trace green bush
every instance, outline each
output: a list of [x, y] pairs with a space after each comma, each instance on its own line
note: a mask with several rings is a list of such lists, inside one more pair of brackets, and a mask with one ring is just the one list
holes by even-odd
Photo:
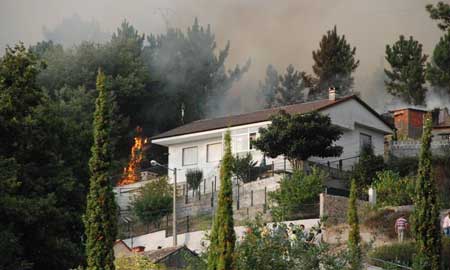
[[253, 161], [253, 157], [252, 157], [251, 153], [247, 153], [246, 155], [242, 157], [238, 156], [238, 155], [233, 158], [232, 165], [232, 172], [233, 174], [236, 178], [244, 183], [247, 183], [256, 180], [258, 175], [257, 170], [260, 167], [256, 167], [257, 162]]
[[399, 174], [390, 170], [385, 170], [376, 173], [376, 178], [373, 185], [377, 193], [377, 206], [395, 206], [408, 205], [412, 204], [412, 199], [414, 192], [414, 180], [410, 177], [405, 177], [401, 178]]
[[196, 190], [198, 189], [203, 179], [203, 171], [199, 169], [188, 169], [185, 175], [186, 177], [186, 181], [188, 185], [191, 189]]
[[142, 223], [147, 224], [153, 223], [154, 224], [159, 224], [160, 219], [165, 216], [172, 212], [172, 186], [168, 182], [167, 177], [163, 177], [154, 180], [147, 184], [141, 189], [139, 193], [135, 198], [132, 203], [132, 209], [134, 213]]
[[280, 220], [284, 220], [290, 217], [294, 217], [298, 212], [302, 210], [304, 204], [313, 204], [318, 202], [320, 193], [322, 192], [324, 188], [323, 184], [326, 178], [326, 173], [314, 167], [313, 166], [311, 173], [307, 174], [301, 170], [294, 171], [292, 175], [287, 175], [281, 179], [279, 188], [276, 191], [269, 193], [269, 197], [272, 203], [271, 210], [273, 215]]
[[[415, 242], [406, 242], [404, 243], [397, 243], [383, 246], [376, 248], [368, 254], [369, 260], [370, 263], [376, 266], [383, 267], [386, 269], [403, 269], [401, 268], [396, 268], [392, 265], [381, 262], [375, 259], [380, 259], [386, 261], [410, 267], [412, 266], [413, 258], [416, 251]], [[450, 238], [442, 238], [442, 252], [441, 257], [442, 265], [441, 269], [446, 270], [450, 269]]]
[[370, 252], [368, 256], [370, 261], [373, 265], [389, 269], [388, 267], [393, 265], [386, 263], [380, 262], [379, 260], [387, 261], [392, 263], [399, 264], [404, 266], [411, 267], [412, 263], [413, 254], [415, 253], [415, 242], [405, 242], [403, 243], [396, 243], [379, 247]]
[[383, 157], [379, 155], [375, 155], [372, 146], [365, 146], [362, 150], [359, 159], [358, 163], [356, 164], [351, 176], [351, 179], [356, 179], [357, 186], [359, 194], [365, 193], [368, 187], [371, 185], [375, 178], [378, 171], [382, 171], [385, 167], [384, 161]]
[[391, 170], [398, 173], [401, 177], [411, 176], [415, 176], [417, 172], [418, 168], [418, 158], [416, 157], [405, 157], [399, 158], [394, 156], [390, 156], [388, 161], [387, 164], [387, 169]]

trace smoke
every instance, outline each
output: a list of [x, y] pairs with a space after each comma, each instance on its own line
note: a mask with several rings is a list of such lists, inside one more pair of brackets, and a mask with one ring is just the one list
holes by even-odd
[[77, 1], [44, 0], [38, 1], [16, 0], [2, 0], [0, 5], [0, 48], [21, 40], [29, 45], [45, 38], [42, 27], [70, 33], [70, 28], [64, 29], [64, 19], [78, 13], [82, 21], [96, 21], [100, 26], [101, 32], [112, 33], [125, 18], [140, 31], [147, 34], [165, 32], [168, 27], [185, 28], [193, 23], [193, 17], [198, 17], [201, 25], [210, 24], [218, 42], [218, 47], [223, 48], [227, 41], [231, 42], [230, 56], [226, 65], [230, 68], [237, 64], [245, 63], [249, 57], [252, 61], [250, 71], [233, 88], [224, 102], [223, 110], [217, 114], [227, 114], [253, 110], [261, 107], [261, 99], [258, 90], [258, 82], [264, 80], [265, 70], [268, 64], [272, 64], [280, 71], [284, 71], [289, 64], [293, 64], [297, 70], [312, 73], [312, 51], [317, 49], [322, 36], [336, 24], [339, 34], [344, 34], [351, 45], [357, 47], [356, 54], [361, 63], [354, 75], [355, 79], [354, 90], [361, 93], [362, 98], [379, 111], [386, 109], [386, 98], [383, 69], [386, 64], [383, 58], [386, 44], [391, 44], [397, 40], [400, 34], [407, 36], [412, 35], [423, 44], [425, 53], [430, 54], [442, 33], [431, 19], [425, 9], [425, 5], [429, 3], [435, 4], [439, 0], [344, 0], [340, 1], [322, 0], [287, 0], [283, 1], [261, 0], [151, 0], [121, 1], [117, 0]]

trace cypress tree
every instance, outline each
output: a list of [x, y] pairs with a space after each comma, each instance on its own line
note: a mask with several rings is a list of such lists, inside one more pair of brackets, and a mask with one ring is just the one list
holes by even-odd
[[108, 95], [105, 88], [105, 75], [99, 69], [96, 85], [99, 92], [97, 97], [93, 123], [94, 129], [94, 142], [91, 150], [92, 154], [89, 163], [90, 171], [91, 175], [89, 192], [87, 198], [87, 207], [84, 219], [86, 234], [87, 238], [86, 243], [87, 269], [92, 270], [114, 270], [114, 260], [113, 245], [116, 238], [117, 231], [116, 208], [110, 175], [112, 156], [112, 147], [110, 142], [111, 124], [112, 118]]
[[234, 228], [233, 213], [232, 204], [233, 200], [232, 195], [232, 183], [231, 179], [232, 175], [232, 163], [233, 157], [231, 151], [231, 140], [230, 133], [228, 130], [225, 135], [225, 152], [222, 161], [220, 172], [220, 188], [218, 196], [218, 204], [212, 229], [208, 257], [208, 270], [231, 270], [235, 269], [234, 247], [236, 238]]
[[328, 88], [335, 87], [338, 95], [346, 95], [351, 92], [353, 85], [353, 78], [351, 75], [359, 65], [359, 60], [355, 60], [356, 47], [352, 47], [347, 41], [344, 35], [340, 36], [338, 35], [336, 26], [325, 34], [320, 42], [320, 48], [312, 53], [314, 62], [313, 69], [317, 80], [316, 84], [310, 93], [310, 99], [324, 98], [328, 92]]
[[440, 266], [440, 254], [441, 248], [440, 229], [439, 208], [437, 198], [437, 190], [435, 180], [432, 171], [432, 156], [430, 148], [432, 137], [431, 131], [432, 127], [432, 121], [429, 113], [426, 117], [422, 141], [422, 146], [419, 159], [418, 177], [416, 182], [415, 193], [413, 221], [413, 231], [416, 241], [417, 255], [415, 258], [413, 268], [416, 270], [438, 270]]
[[359, 226], [359, 220], [357, 210], [357, 192], [356, 181], [353, 177], [351, 185], [349, 201], [348, 210], [348, 223], [350, 227], [348, 242], [349, 253], [350, 257], [350, 270], [358, 270], [362, 269], [361, 248], [361, 240]]

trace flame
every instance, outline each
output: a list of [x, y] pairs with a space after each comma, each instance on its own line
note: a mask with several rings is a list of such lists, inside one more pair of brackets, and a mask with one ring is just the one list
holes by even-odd
[[136, 127], [137, 135], [134, 139], [134, 144], [131, 149], [131, 155], [130, 160], [128, 164], [124, 169], [122, 179], [119, 181], [118, 186], [126, 185], [138, 182], [140, 179], [140, 164], [143, 158], [144, 154], [143, 147], [147, 142], [147, 138], [142, 137], [142, 130], [140, 127]]

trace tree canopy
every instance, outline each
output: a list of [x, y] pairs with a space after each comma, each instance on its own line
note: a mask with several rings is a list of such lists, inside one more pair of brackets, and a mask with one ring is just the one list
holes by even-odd
[[301, 164], [298, 162], [304, 161], [313, 156], [324, 158], [325, 157], [333, 157], [340, 156], [343, 150], [341, 146], [334, 145], [334, 142], [338, 140], [342, 135], [342, 131], [331, 123], [331, 119], [327, 115], [322, 115], [316, 111], [309, 113], [291, 115], [282, 110], [278, 114], [271, 117], [271, 124], [266, 128], [259, 129], [260, 137], [254, 143], [255, 147], [263, 152], [270, 157], [274, 158], [283, 154], [288, 159], [295, 168], [299, 168]]

